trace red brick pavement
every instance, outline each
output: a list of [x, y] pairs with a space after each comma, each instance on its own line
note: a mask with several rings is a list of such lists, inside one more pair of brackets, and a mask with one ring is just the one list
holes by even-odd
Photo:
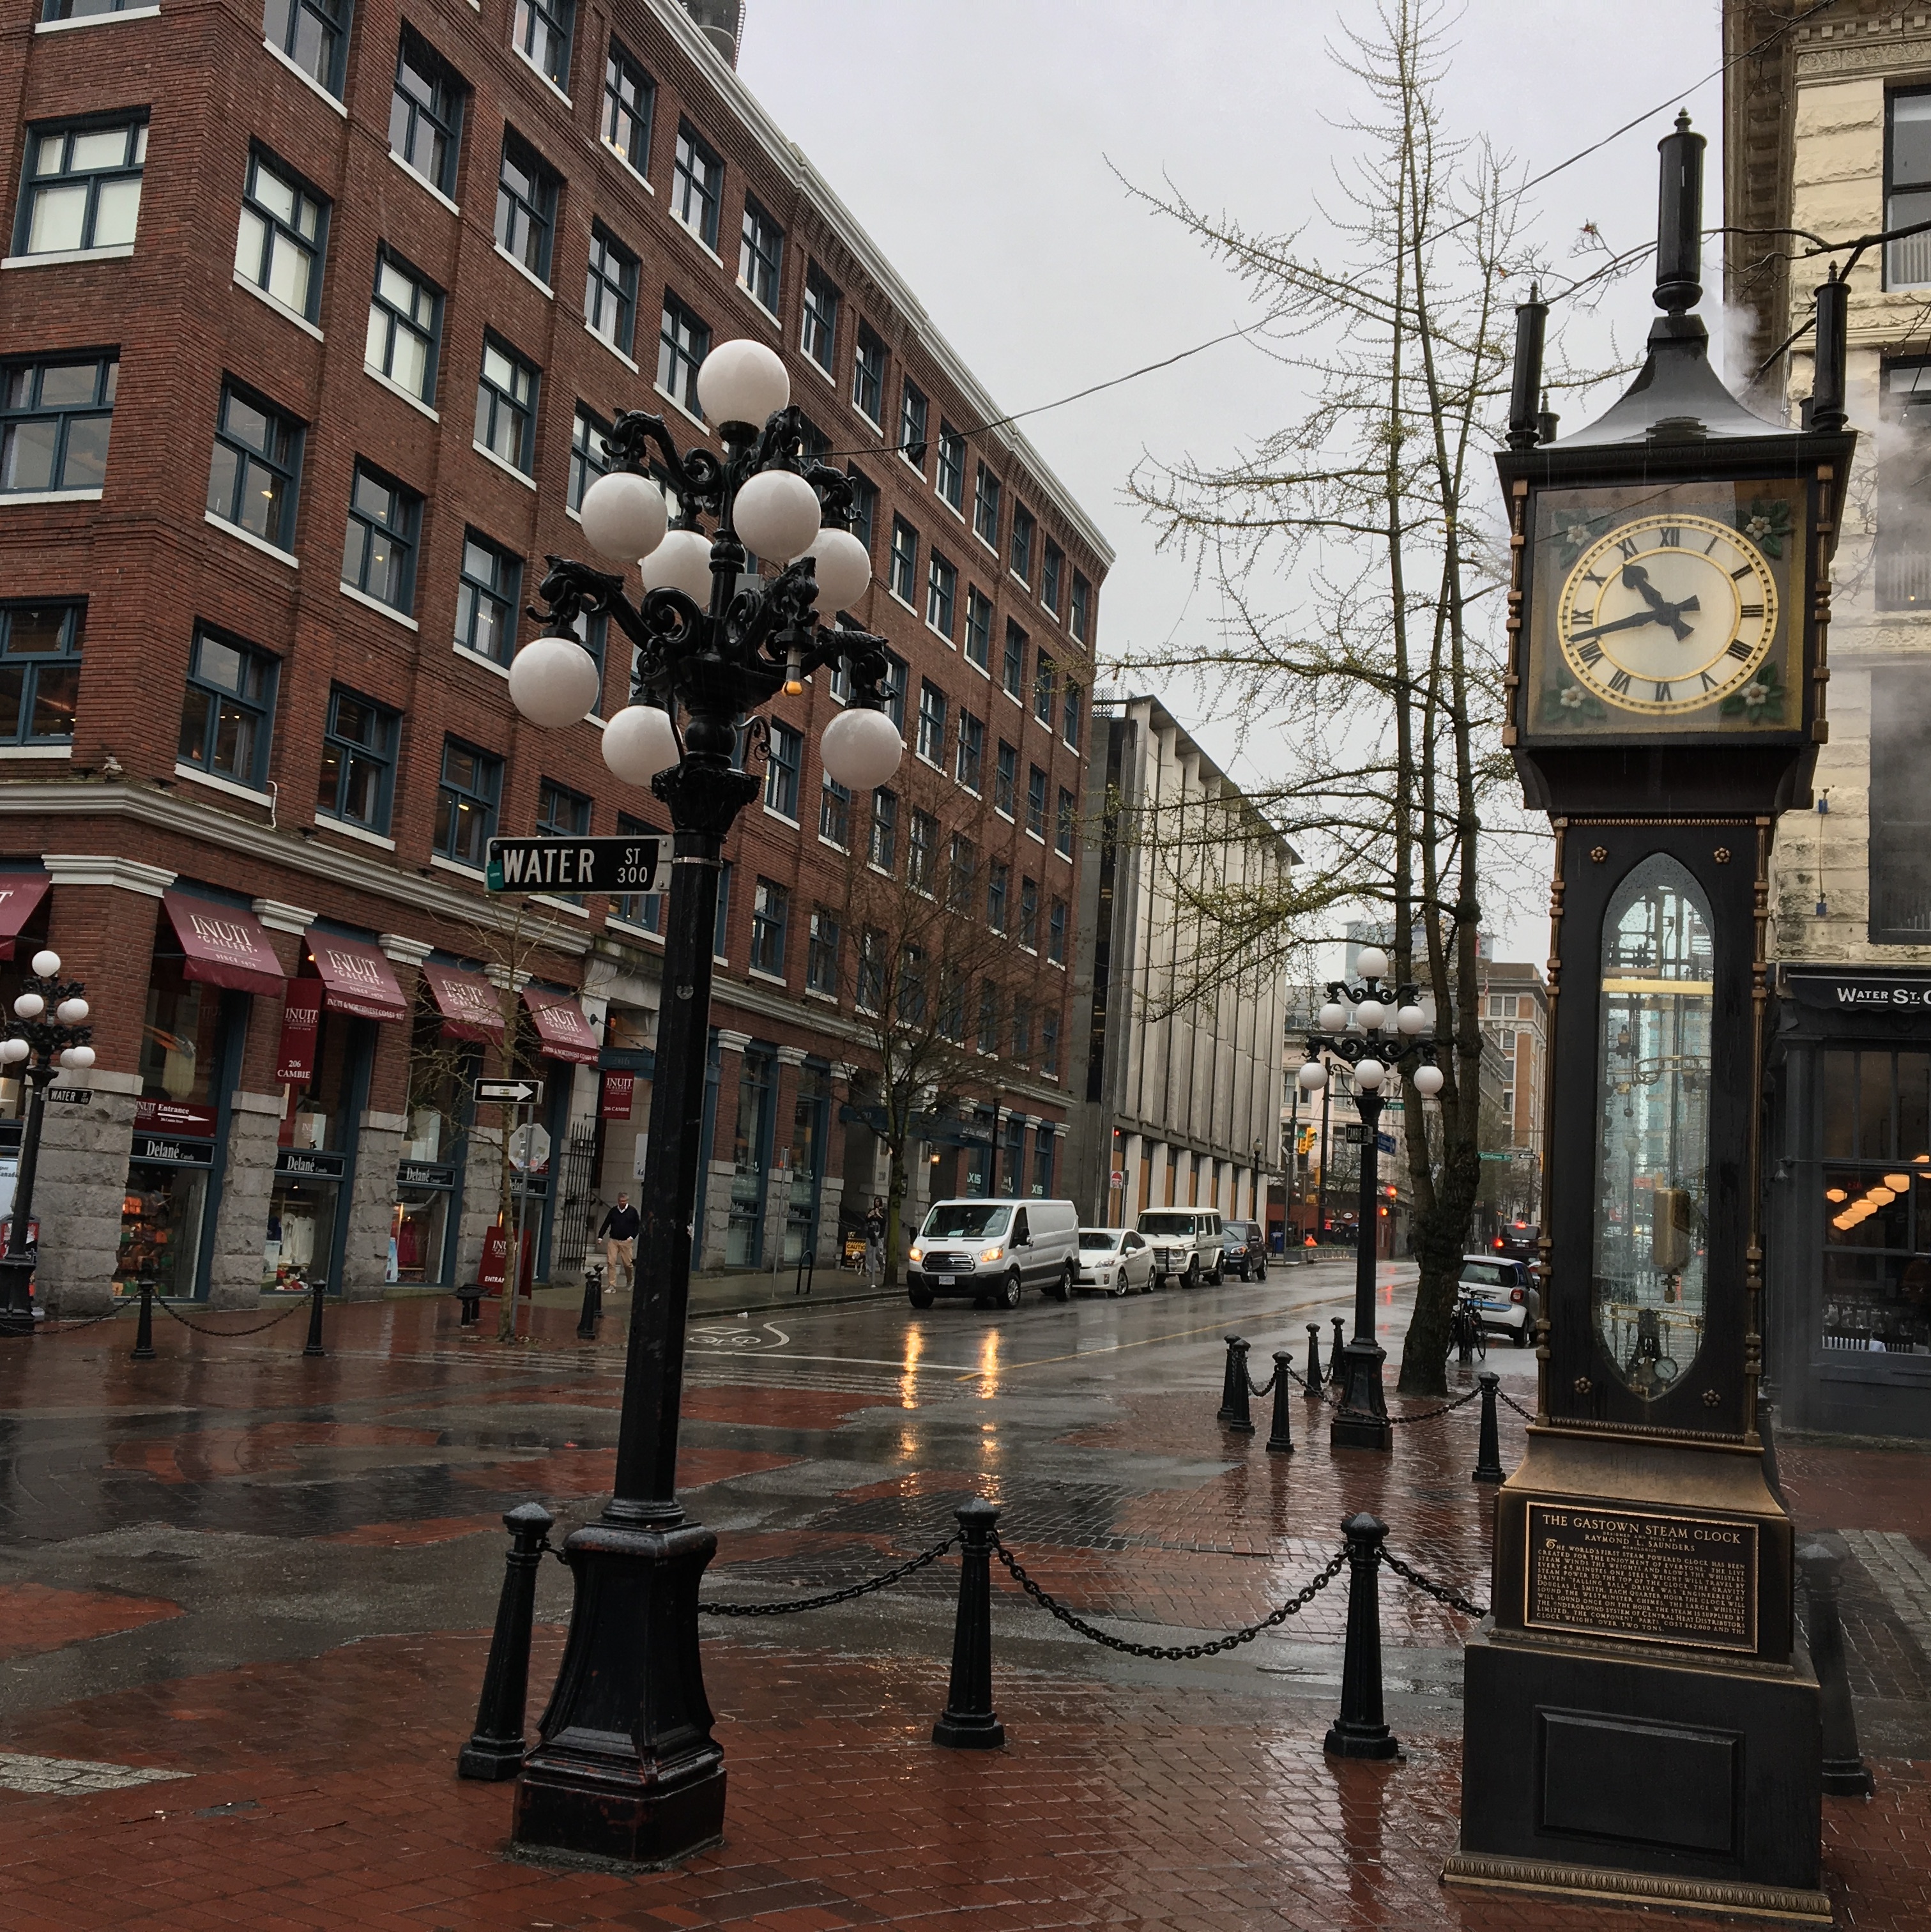
[[0, 1587], [0, 1660], [41, 1654], [97, 1637], [178, 1617], [181, 1609], [172, 1601], [109, 1591], [52, 1588], [31, 1582]]

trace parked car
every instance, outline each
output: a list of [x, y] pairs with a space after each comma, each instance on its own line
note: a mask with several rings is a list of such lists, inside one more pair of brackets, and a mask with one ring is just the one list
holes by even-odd
[[1123, 1297], [1137, 1289], [1150, 1292], [1156, 1285], [1157, 1273], [1153, 1251], [1144, 1237], [1133, 1230], [1114, 1228], [1090, 1228], [1080, 1229], [1075, 1288]]
[[1069, 1200], [959, 1198], [934, 1204], [908, 1252], [907, 1289], [913, 1307], [929, 1308], [936, 1297], [972, 1299], [981, 1304], [1018, 1307], [1024, 1288], [1033, 1287], [1061, 1302], [1070, 1294], [1078, 1270], [1078, 1216]]
[[1136, 1228], [1153, 1248], [1162, 1282], [1177, 1279], [1184, 1288], [1197, 1287], [1203, 1279], [1218, 1286], [1224, 1277], [1221, 1218], [1217, 1212], [1192, 1209], [1149, 1209], [1139, 1215]]
[[1459, 1279], [1484, 1328], [1509, 1334], [1518, 1348], [1528, 1346], [1534, 1280], [1526, 1262], [1490, 1255], [1465, 1256]]
[[1249, 1221], [1229, 1220], [1223, 1222], [1222, 1238], [1223, 1273], [1233, 1273], [1243, 1281], [1265, 1279], [1267, 1271], [1268, 1250], [1265, 1232], [1259, 1224]]

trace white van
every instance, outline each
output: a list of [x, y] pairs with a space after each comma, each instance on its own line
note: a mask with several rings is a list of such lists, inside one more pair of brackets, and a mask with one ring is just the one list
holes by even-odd
[[1222, 1220], [1218, 1211], [1195, 1209], [1159, 1208], [1144, 1210], [1138, 1216], [1137, 1228], [1153, 1250], [1161, 1282], [1177, 1279], [1183, 1288], [1197, 1287], [1204, 1279], [1216, 1286], [1223, 1281]]
[[967, 1198], [940, 1202], [931, 1208], [908, 1252], [907, 1295], [914, 1308], [931, 1307], [936, 1297], [965, 1298], [1011, 1309], [1018, 1306], [1024, 1288], [1032, 1286], [1062, 1303], [1067, 1300], [1078, 1269], [1078, 1217], [1073, 1203], [1066, 1200]]

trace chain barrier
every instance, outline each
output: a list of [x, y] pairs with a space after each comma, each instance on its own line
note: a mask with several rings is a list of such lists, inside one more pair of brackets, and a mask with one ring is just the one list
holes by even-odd
[[1138, 1645], [1095, 1627], [1057, 1601], [1029, 1576], [1012, 1553], [995, 1534], [992, 1549], [1021, 1589], [1051, 1615], [1082, 1636], [1122, 1654], [1161, 1660], [1190, 1660], [1219, 1654], [1245, 1644], [1305, 1609], [1340, 1573], [1348, 1562], [1345, 1546], [1294, 1596], [1256, 1624], [1213, 1640], [1182, 1646]]
[[697, 1606], [700, 1614], [735, 1617], [772, 1616], [811, 1610], [856, 1599], [887, 1588], [930, 1564], [959, 1544], [961, 1538], [955, 1533], [891, 1570], [858, 1584], [811, 1598], [767, 1604], [700, 1603]]
[[36, 1324], [36, 1334], [73, 1331], [91, 1328], [114, 1319], [125, 1310], [118, 1305], [97, 1316], [68, 1320], [47, 1318]]
[[267, 1321], [247, 1328], [232, 1330], [209, 1328], [188, 1319], [157, 1296], [153, 1304], [181, 1325], [196, 1333], [213, 1337], [238, 1339], [259, 1334], [281, 1323], [293, 1314], [309, 1310], [311, 1298], [306, 1294], [293, 1302], [292, 1305]]
[[1432, 1420], [1454, 1411], [1477, 1399], [1481, 1393], [1479, 1387], [1458, 1398], [1432, 1409], [1415, 1414], [1390, 1415], [1387, 1418], [1392, 1426], [1417, 1424]]
[[1383, 1546], [1378, 1551], [1381, 1562], [1400, 1577], [1429, 1596], [1466, 1615], [1479, 1618], [1489, 1614], [1488, 1607], [1477, 1604], [1456, 1589], [1435, 1582], [1397, 1558]]
[[1498, 1389], [1499, 1400], [1525, 1421], [1534, 1424], [1536, 1419], [1534, 1413], [1524, 1407], [1504, 1391]]
[[1279, 1379], [1280, 1369], [1278, 1364], [1276, 1371], [1264, 1384], [1255, 1384], [1250, 1376], [1246, 1378], [1250, 1394], [1255, 1398], [1264, 1398], [1273, 1392]]
[[[1316, 1393], [1316, 1398], [1324, 1402], [1336, 1401], [1339, 1399], [1332, 1384], [1325, 1384]], [[1304, 1376], [1290, 1366], [1284, 1365], [1286, 1373], [1294, 1384], [1305, 1391], [1307, 1385]]]

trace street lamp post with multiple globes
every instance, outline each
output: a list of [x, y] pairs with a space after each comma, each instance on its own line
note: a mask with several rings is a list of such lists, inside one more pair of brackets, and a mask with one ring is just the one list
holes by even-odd
[[[714, 934], [724, 836], [762, 782], [733, 763], [740, 730], [754, 747], [767, 729], [755, 712], [781, 690], [797, 695], [812, 671], [843, 664], [847, 701], [820, 742], [826, 773], [855, 792], [883, 784], [898, 766], [904, 744], [888, 715], [885, 646], [844, 615], [871, 582], [869, 554], [849, 530], [850, 479], [807, 455], [781, 359], [762, 344], [721, 343], [700, 368], [697, 394], [724, 449], [677, 451], [661, 416], [626, 411], [603, 442], [614, 467], [585, 490], [580, 512], [586, 537], [608, 559], [640, 564], [644, 595], [633, 604], [619, 576], [553, 556], [541, 588], [549, 622], [511, 662], [510, 694], [524, 718], [556, 728], [582, 720], [599, 696], [601, 674], [575, 632], [583, 616], [605, 614], [637, 650], [633, 703], [607, 722], [603, 756], [619, 779], [649, 788], [668, 808], [673, 832], [655, 1077], [613, 1493], [600, 1519], [573, 1532], [562, 1550], [575, 1581], [570, 1633], [554, 1692], [518, 1778], [513, 1837], [518, 1846], [637, 1866], [666, 1865], [717, 1841], [722, 1832], [726, 1775], [703, 1684], [697, 1630], [698, 1586], [716, 1538], [680, 1508], [675, 1482], [693, 1219], [697, 1201]], [[677, 506], [675, 518], [646, 465], [652, 450]], [[790, 560], [770, 578], [751, 572], [751, 556]], [[821, 602], [840, 613], [829, 627], [817, 614]]]
[[20, 1156], [4, 1255], [0, 1256], [0, 1336], [30, 1335], [34, 1328], [31, 1286], [36, 1258], [29, 1246], [33, 1197], [44, 1119], [46, 1090], [61, 1068], [82, 1073], [95, 1064], [83, 984], [61, 980], [62, 962], [58, 953], [43, 949], [32, 956], [30, 974], [13, 1004], [13, 1018], [0, 1044], [0, 1072], [23, 1078], [28, 1088]]
[[1389, 1450], [1393, 1441], [1381, 1379], [1386, 1353], [1375, 1340], [1375, 1276], [1378, 1232], [1378, 1123], [1384, 1106], [1381, 1090], [1409, 1060], [1419, 1060], [1411, 1075], [1415, 1089], [1425, 1098], [1440, 1094], [1444, 1076], [1433, 1061], [1437, 1042], [1427, 1033], [1429, 1022], [1413, 985], [1402, 985], [1390, 999], [1381, 983], [1389, 970], [1388, 956], [1378, 948], [1369, 947], [1357, 956], [1360, 983], [1331, 982], [1297, 1080], [1310, 1096], [1327, 1087], [1329, 1057], [1347, 1062], [1351, 1069], [1355, 1103], [1365, 1132], [1360, 1161], [1354, 1334], [1342, 1352], [1343, 1384], [1330, 1432], [1332, 1447]]

